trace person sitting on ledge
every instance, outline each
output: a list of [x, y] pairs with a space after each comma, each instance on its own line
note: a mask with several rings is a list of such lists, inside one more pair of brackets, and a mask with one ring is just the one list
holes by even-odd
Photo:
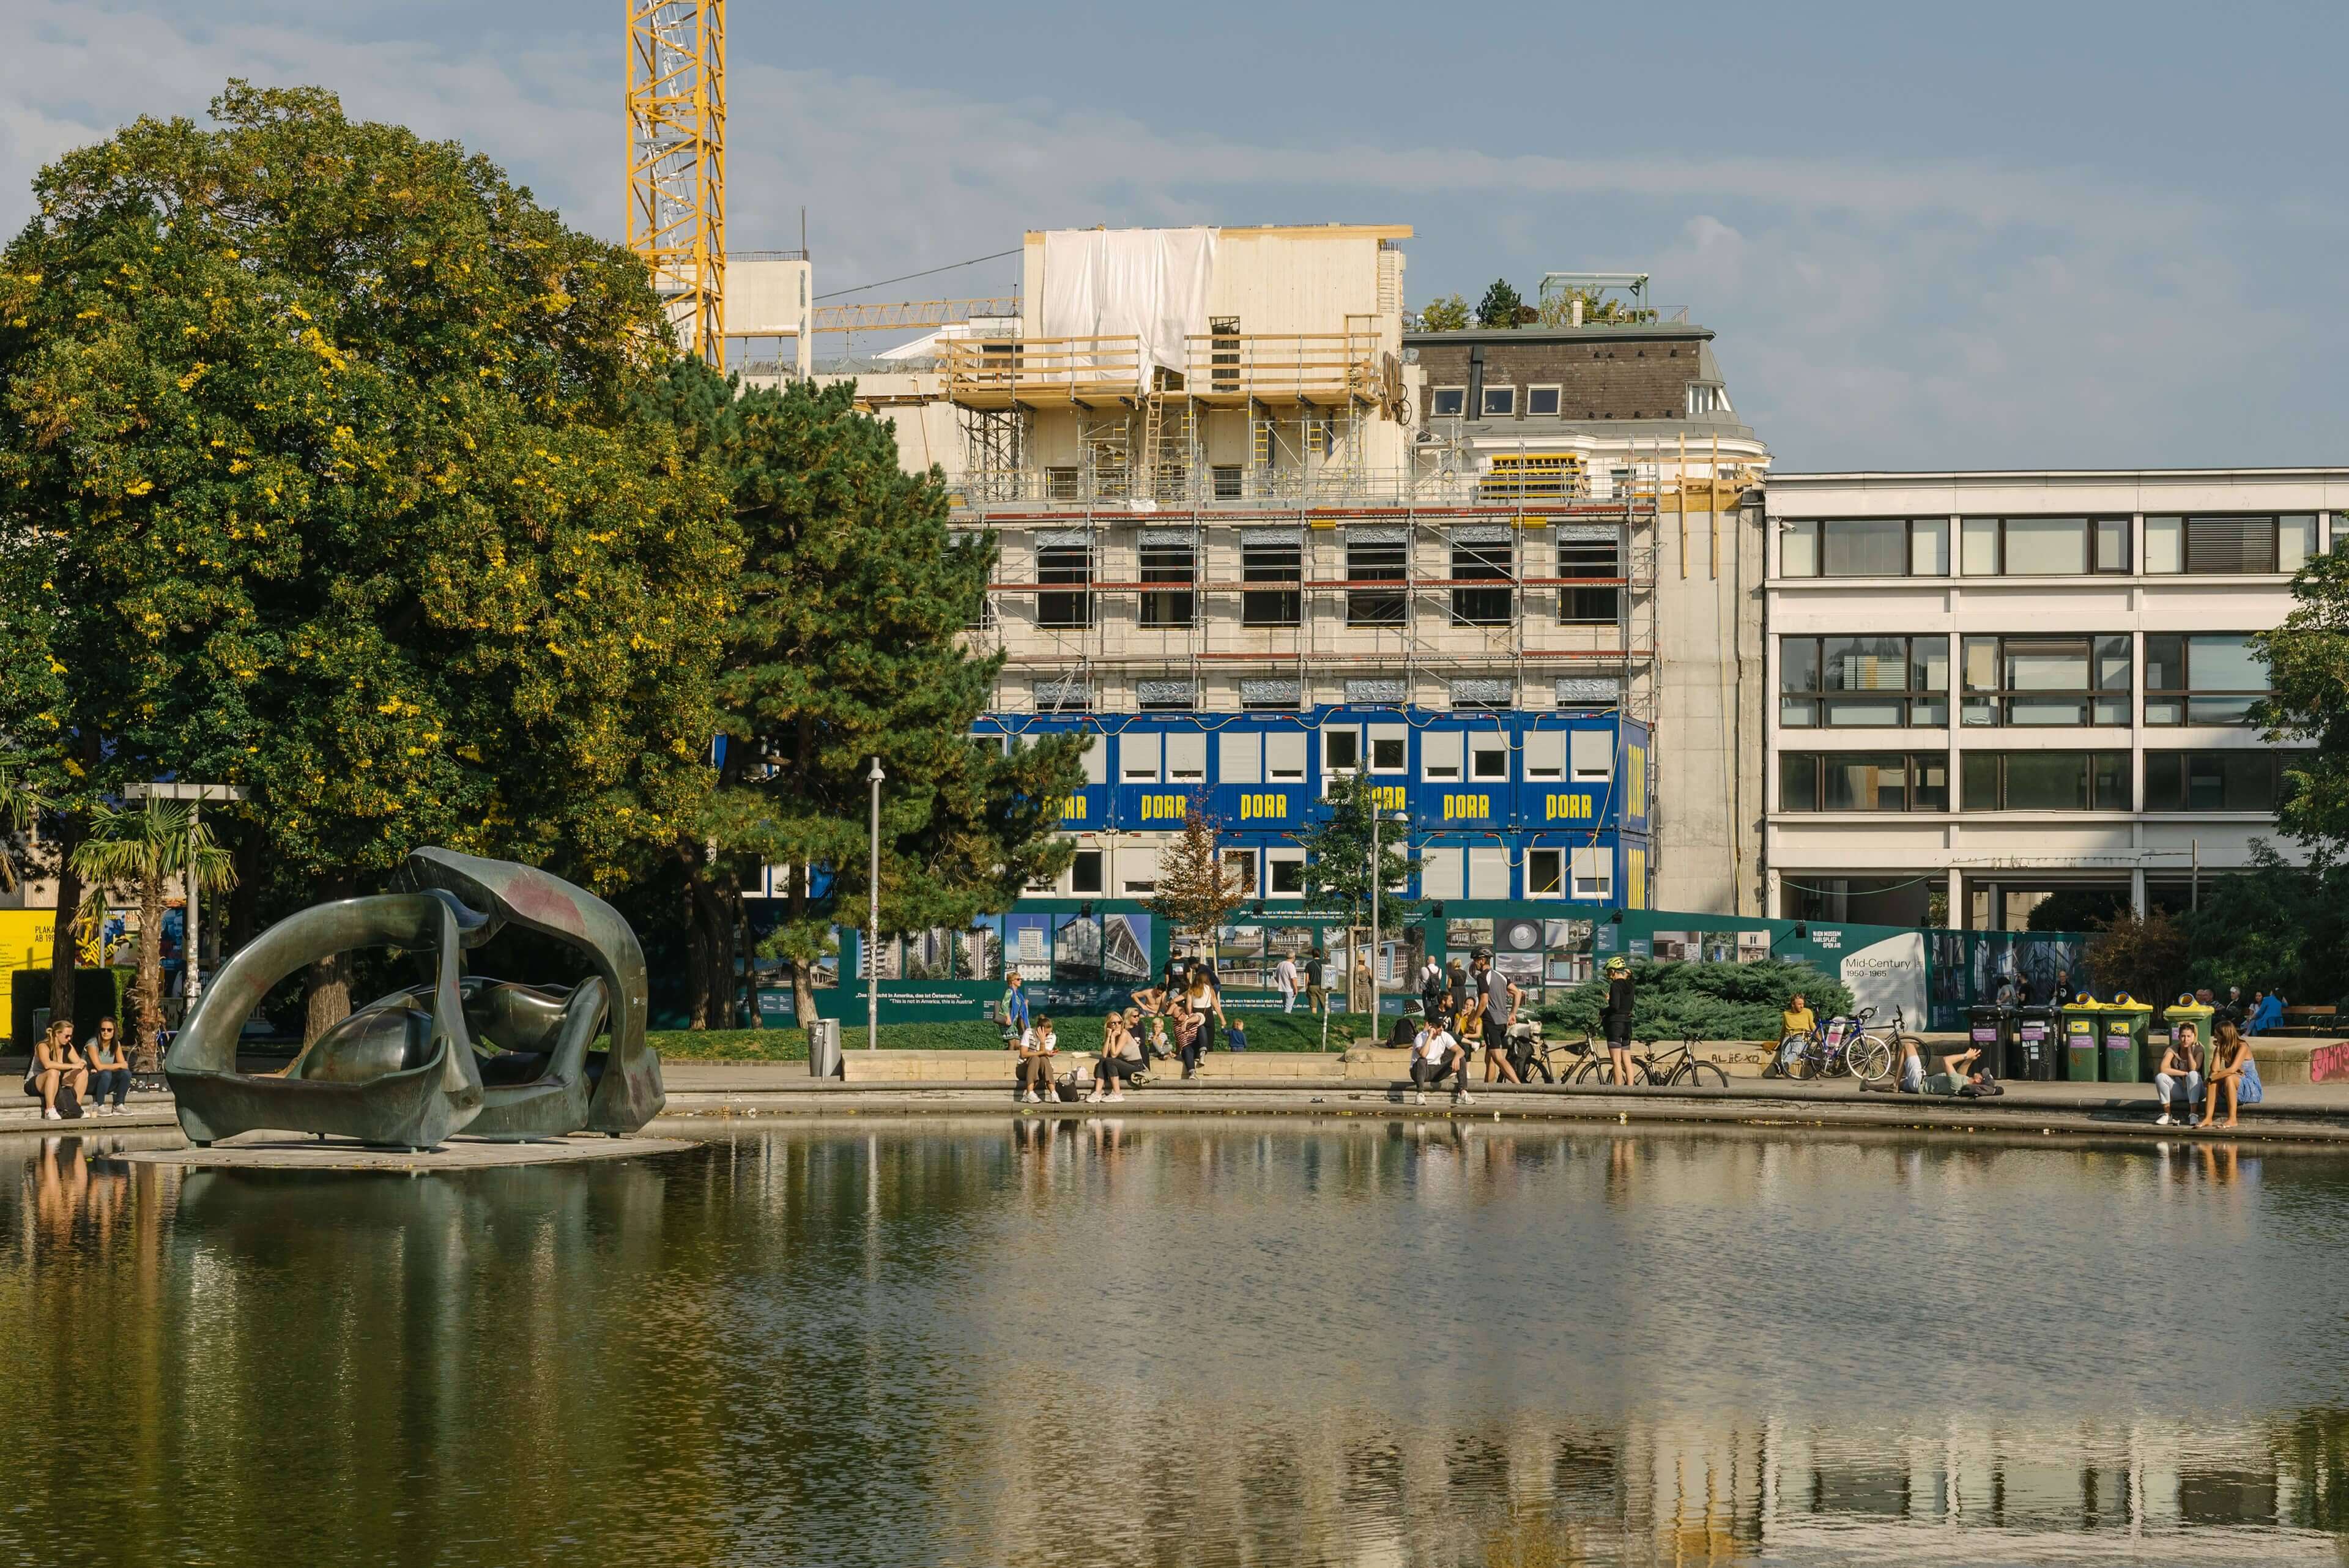
[[1178, 997], [1171, 1006], [1169, 1015], [1173, 1021], [1177, 1051], [1183, 1064], [1183, 1077], [1186, 1080], [1195, 1076], [1206, 1043], [1206, 1019], [1204, 1013], [1193, 1010], [1184, 999]]
[[[109, 1018], [101, 1020], [95, 1033], [82, 1044], [82, 1054], [89, 1073], [88, 1104], [94, 1116], [121, 1115], [130, 1085], [130, 1071], [118, 1037], [116, 1021]], [[107, 1103], [110, 1094], [112, 1102], [110, 1110]]]
[[1226, 1034], [1226, 1044], [1228, 1051], [1236, 1053], [1245, 1053], [1247, 1049], [1245, 1015], [1232, 1014]]
[[1135, 1031], [1139, 1024], [1139, 1009], [1129, 1009], [1125, 1014], [1110, 1013], [1105, 1029], [1103, 1048], [1096, 1071], [1096, 1084], [1088, 1102], [1122, 1101], [1123, 1083], [1141, 1074], [1146, 1065], [1143, 1045]]
[[1423, 1010], [1417, 1018], [1409, 1013], [1398, 1014], [1385, 1043], [1386, 1048], [1411, 1048], [1414, 1044], [1421, 1030], [1432, 1023], [1434, 1015]]
[[1142, 1043], [1145, 1061], [1171, 1060], [1175, 1055], [1166, 1033], [1166, 1021], [1164, 1013], [1153, 1012], [1146, 1018], [1146, 1033]]
[[2190, 1121], [2202, 1087], [2201, 1056], [2197, 1026], [2189, 1022], [2178, 1024], [2164, 1053], [2155, 1080], [2161, 1108], [2155, 1125], [2167, 1126], [2174, 1123], [2170, 1109], [2173, 1095], [2183, 1090], [2183, 1108], [2178, 1120]]
[[2221, 1016], [2216, 1023], [2210, 1054], [2206, 1109], [2198, 1126], [2207, 1127], [2214, 1125], [2222, 1096], [2227, 1105], [2226, 1127], [2236, 1127], [2240, 1106], [2259, 1104], [2264, 1095], [2250, 1044], [2232, 1018]]
[[1437, 1023], [1430, 1023], [1415, 1037], [1410, 1075], [1416, 1090], [1417, 1104], [1426, 1104], [1426, 1088], [1432, 1084], [1440, 1084], [1446, 1075], [1455, 1076], [1454, 1104], [1465, 1105], [1473, 1103], [1467, 1089], [1467, 1055], [1451, 1033]]
[[1019, 1074], [1026, 1103], [1037, 1103], [1048, 1097], [1057, 1097], [1053, 1088], [1056, 1066], [1057, 1037], [1050, 1017], [1037, 1018], [1034, 1027], [1024, 1033], [1020, 1039]]
[[53, 1022], [36, 1045], [25, 1079], [25, 1093], [42, 1101], [44, 1120], [66, 1119], [57, 1104], [61, 1089], [70, 1088], [75, 1098], [75, 1115], [80, 1115], [80, 1105], [88, 1091], [88, 1069], [73, 1047], [71, 1020]]

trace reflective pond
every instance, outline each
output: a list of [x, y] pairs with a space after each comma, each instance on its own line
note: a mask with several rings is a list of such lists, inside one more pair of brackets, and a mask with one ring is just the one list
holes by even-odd
[[2339, 1563], [2349, 1540], [2349, 1160], [2320, 1153], [1640, 1129], [1563, 1130], [1455, 1120], [999, 1119], [792, 1124], [661, 1158], [455, 1176], [186, 1174], [115, 1158], [165, 1133], [12, 1140], [0, 1147], [0, 1312], [19, 1335], [0, 1408], [11, 1486], [0, 1511], [0, 1563]]

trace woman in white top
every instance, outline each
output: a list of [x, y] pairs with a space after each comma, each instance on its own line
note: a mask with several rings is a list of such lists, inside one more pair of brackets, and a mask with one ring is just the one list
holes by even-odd
[[1122, 1101], [1123, 1082], [1140, 1074], [1145, 1066], [1144, 1050], [1136, 1031], [1140, 1022], [1139, 1011], [1131, 1009], [1124, 1014], [1110, 1013], [1105, 1025], [1103, 1050], [1096, 1071], [1096, 1083], [1089, 1102]]

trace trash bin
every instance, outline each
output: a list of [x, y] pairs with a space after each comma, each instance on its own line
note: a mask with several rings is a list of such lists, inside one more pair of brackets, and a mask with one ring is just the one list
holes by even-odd
[[2182, 992], [2177, 1003], [2163, 1010], [2162, 1016], [2168, 1026], [2173, 1041], [2180, 1023], [2192, 1023], [2196, 1027], [2200, 1055], [2207, 1075], [2212, 1032], [2211, 1022], [2216, 1010], [2213, 1006], [2196, 1002], [2191, 992]]
[[1997, 1075], [2012, 1075], [2008, 1052], [2013, 1036], [2012, 1009], [1984, 1002], [1970, 1009], [1970, 1044], [1980, 1054], [1974, 1070], [1987, 1070]]
[[2147, 1046], [2153, 1010], [2149, 1004], [2138, 1002], [2122, 992], [2104, 1006], [2099, 1023], [2101, 1070], [2104, 1082], [2127, 1084], [2151, 1081], [2155, 1064], [2148, 1056]]
[[2015, 1014], [2009, 1050], [2010, 1077], [2018, 1081], [2050, 1081], [2057, 1078], [2057, 1036], [2055, 1009], [2049, 1007], [2031, 1007], [2019, 1010]]
[[831, 1078], [842, 1075], [841, 1024], [838, 1019], [817, 1018], [808, 1027], [809, 1055], [811, 1076], [818, 1078]]
[[2090, 1083], [2099, 1081], [2098, 1060], [2104, 1006], [2085, 993], [2060, 1010], [2063, 1044], [2063, 1077], [2067, 1082]]

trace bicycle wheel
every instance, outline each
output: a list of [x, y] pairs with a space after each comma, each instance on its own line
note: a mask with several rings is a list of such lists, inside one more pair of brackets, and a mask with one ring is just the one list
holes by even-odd
[[1855, 1075], [1865, 1081], [1874, 1081], [1889, 1076], [1891, 1071], [1893, 1056], [1891, 1048], [1884, 1040], [1871, 1035], [1863, 1037], [1857, 1044], [1851, 1055]]
[[1545, 1055], [1537, 1055], [1528, 1060], [1525, 1081], [1530, 1082], [1534, 1075], [1537, 1075], [1545, 1084], [1551, 1084], [1556, 1082], [1551, 1066]]
[[[1713, 1062], [1702, 1060], [1692, 1060], [1684, 1064], [1683, 1073], [1688, 1082], [1695, 1087], [1726, 1089], [1729, 1085], [1728, 1076], [1723, 1069]], [[1675, 1074], [1675, 1082], [1681, 1081], [1682, 1074]]]
[[1570, 1080], [1574, 1085], [1580, 1086], [1592, 1084], [1611, 1082], [1611, 1066], [1603, 1054], [1593, 1054], [1586, 1057]]

